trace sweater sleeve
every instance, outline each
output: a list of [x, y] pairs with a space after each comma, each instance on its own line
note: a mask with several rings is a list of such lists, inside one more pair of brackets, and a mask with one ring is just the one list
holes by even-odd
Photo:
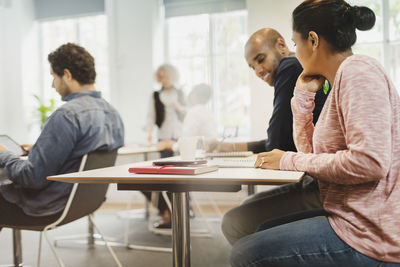
[[310, 92], [300, 89], [296, 88], [294, 92], [294, 96], [291, 101], [293, 116], [293, 138], [298, 152], [311, 153], [313, 152], [313, 145], [312, 140], [314, 131], [313, 116], [313, 112], [315, 105], [314, 101], [315, 93]]
[[[321, 180], [338, 184], [357, 184], [375, 181], [387, 176], [391, 162], [391, 117], [389, 93], [386, 79], [381, 69], [369, 64], [360, 64], [356, 61], [345, 66], [337, 78], [337, 86], [335, 94], [339, 118], [346, 144], [346, 149], [331, 153], [314, 154], [286, 152], [281, 161], [281, 169], [304, 171]], [[297, 108], [301, 108], [298, 102], [292, 104]], [[338, 130], [336, 129], [324, 129], [325, 132]], [[318, 140], [321, 144], [325, 140]]]

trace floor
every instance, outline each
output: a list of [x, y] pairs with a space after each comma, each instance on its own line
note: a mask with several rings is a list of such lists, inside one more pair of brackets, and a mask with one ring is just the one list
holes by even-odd
[[[168, 247], [171, 245], [171, 236], [165, 235], [156, 235], [148, 230], [148, 222], [141, 212], [133, 212], [133, 217], [128, 222], [121, 212], [111, 211], [108, 209], [102, 209], [96, 213], [95, 219], [98, 225], [105, 235], [123, 241], [126, 225], [129, 225], [129, 241], [135, 244]], [[212, 237], [191, 237], [191, 259], [192, 267], [229, 267], [229, 260], [230, 246], [223, 236], [220, 229], [220, 218], [217, 216], [208, 216], [208, 221], [213, 233]], [[81, 245], [75, 246], [64, 244], [63, 248], [58, 246], [57, 251], [67, 266], [71, 266], [78, 267], [82, 266], [89, 267], [116, 266], [107, 250], [101, 246], [91, 249]], [[143, 267], [156, 266], [163, 266], [167, 267], [172, 266], [172, 258], [171, 253], [137, 251], [124, 248], [115, 248], [115, 251], [123, 266]], [[36, 266], [37, 251], [39, 236], [37, 232], [27, 231], [22, 231], [23, 247], [23, 255], [25, 264], [32, 266]], [[12, 263], [12, 243], [11, 230], [7, 229], [3, 229], [0, 233], [0, 265]], [[85, 218], [48, 232], [52, 239], [58, 236], [63, 235], [87, 233], [87, 220]], [[41, 266], [58, 266], [58, 265], [48, 245], [44, 241], [43, 245]], [[192, 229], [206, 228], [204, 221], [198, 217], [191, 220], [191, 225]]]

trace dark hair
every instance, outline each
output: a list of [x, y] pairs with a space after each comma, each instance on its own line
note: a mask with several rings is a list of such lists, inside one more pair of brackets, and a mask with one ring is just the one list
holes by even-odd
[[356, 41], [356, 28], [363, 31], [371, 29], [375, 23], [375, 15], [373, 11], [366, 7], [352, 6], [343, 0], [307, 0], [302, 3], [294, 10], [292, 15], [293, 23], [292, 27], [294, 31], [300, 33], [303, 39], [307, 39], [310, 31], [314, 31], [328, 42], [334, 51], [342, 52], [348, 50]]
[[62, 45], [54, 51], [48, 55], [48, 60], [54, 73], [61, 77], [64, 75], [64, 70], [67, 69], [69, 70], [73, 78], [78, 81], [81, 85], [86, 84], [93, 84], [95, 81], [96, 75], [94, 59], [87, 51], [86, 49], [78, 45], [71, 43], [66, 44]]

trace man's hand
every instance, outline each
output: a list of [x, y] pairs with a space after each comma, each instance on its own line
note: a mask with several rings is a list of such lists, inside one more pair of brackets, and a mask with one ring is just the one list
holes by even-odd
[[254, 165], [255, 168], [270, 169], [274, 169], [279, 170], [280, 168], [280, 161], [282, 157], [285, 152], [281, 150], [275, 149], [270, 152], [266, 152], [258, 154], [257, 159]]
[[223, 142], [219, 142], [215, 140], [214, 140], [206, 143], [206, 152], [233, 152], [234, 150], [234, 144], [232, 143]]
[[8, 150], [7, 147], [4, 146], [0, 144], [0, 151], [4, 151]]
[[309, 75], [303, 71], [298, 78], [296, 84], [296, 88], [315, 93], [322, 88], [323, 83], [325, 82], [325, 78], [323, 76], [317, 75]]
[[21, 144], [21, 148], [23, 149], [25, 153], [24, 154], [25, 156], [29, 154], [32, 149], [33, 145], [31, 144]]

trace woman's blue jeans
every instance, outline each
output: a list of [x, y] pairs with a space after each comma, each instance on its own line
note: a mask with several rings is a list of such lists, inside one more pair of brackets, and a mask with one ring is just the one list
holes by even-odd
[[381, 262], [360, 253], [349, 246], [338, 237], [331, 227], [326, 217], [321, 216], [297, 221], [285, 224], [257, 232], [241, 239], [234, 244], [231, 257], [231, 266], [236, 267], [282, 266], [349, 266], [353, 267], [362, 266], [400, 266], [400, 264]]

